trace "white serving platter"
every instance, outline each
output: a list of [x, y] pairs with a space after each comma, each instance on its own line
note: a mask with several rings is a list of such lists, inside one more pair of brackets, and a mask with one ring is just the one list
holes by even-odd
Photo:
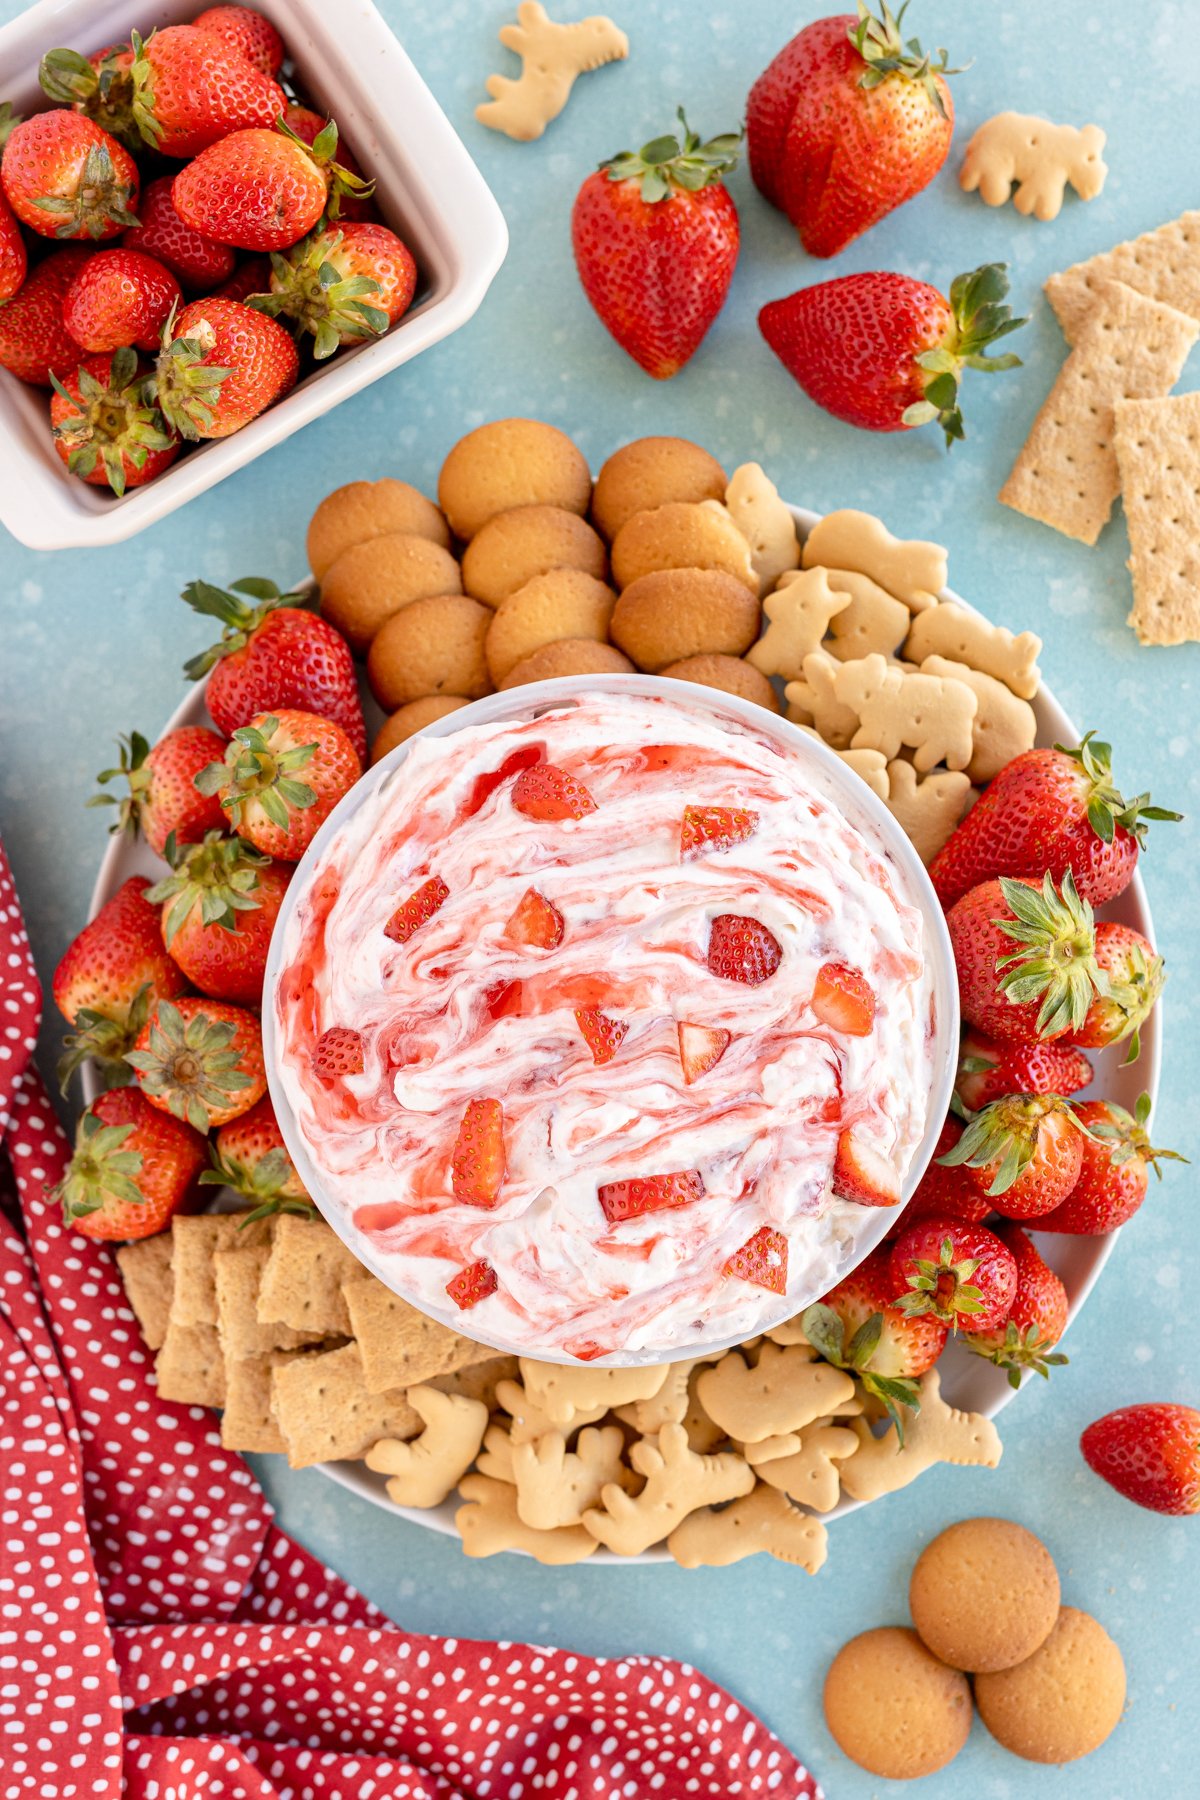
[[[1132, 1111], [1142, 1091], [1157, 1101], [1162, 1045], [1162, 1004], [1160, 1000], [1141, 1033], [1141, 1058], [1133, 1065], [1122, 1064], [1123, 1047], [1091, 1055], [1097, 1078], [1087, 1094], [1101, 1095]], [[944, 1396], [953, 1406], [995, 1418], [1018, 1394], [1002, 1371], [953, 1342], [939, 1361]], [[1033, 1232], [1040, 1252], [1066, 1285], [1069, 1303], [1068, 1330], [1081, 1311], [1113, 1249], [1118, 1233], [1077, 1237]], [[319, 1472], [352, 1492], [413, 1523], [456, 1538], [457, 1499], [429, 1511], [398, 1506], [387, 1497], [385, 1478], [368, 1470], [362, 1462], [319, 1464]], [[166, 867], [138, 840], [115, 836], [104, 855], [91, 900], [91, 918], [130, 875], [161, 876]], [[1045, 686], [1034, 701], [1038, 746], [1077, 742], [1081, 733]], [[1102, 915], [1135, 927], [1154, 943], [1153, 922], [1140, 872], [1120, 899], [1102, 909]], [[164, 732], [186, 724], [209, 723], [202, 686], [195, 686], [163, 727]], [[581, 1567], [628, 1566], [673, 1560], [660, 1546], [636, 1558], [622, 1558], [600, 1547]], [[792, 507], [802, 539], [817, 522], [819, 515], [807, 509]], [[823, 1519], [828, 1524], [855, 1510], [862, 1503], [845, 1499]], [[970, 602], [947, 587], [938, 598], [970, 608]], [[84, 1092], [90, 1102], [97, 1090], [90, 1069], [84, 1068]], [[1053, 1378], [1058, 1385], [1070, 1381], [1070, 1370], [1060, 1370]]]

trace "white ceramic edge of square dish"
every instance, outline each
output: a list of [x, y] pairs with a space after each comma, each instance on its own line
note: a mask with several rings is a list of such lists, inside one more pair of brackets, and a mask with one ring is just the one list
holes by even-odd
[[[508, 234], [502, 211], [462, 142], [371, 0], [254, 0], [284, 35], [308, 94], [332, 114], [369, 173], [377, 174], [380, 211], [414, 251], [419, 273], [417, 296], [411, 309], [385, 337], [338, 353], [241, 431], [191, 450], [155, 480], [119, 499], [70, 475], [53, 447], [47, 421], [48, 393], [0, 370], [0, 521], [23, 544], [38, 550], [109, 545], [124, 541], [230, 475], [335, 406], [462, 326], [475, 313], [507, 252]], [[204, 0], [44, 0], [0, 30], [0, 91], [20, 113], [38, 108], [37, 65], [44, 51], [63, 43], [88, 51], [139, 30], [186, 22], [202, 9]]]

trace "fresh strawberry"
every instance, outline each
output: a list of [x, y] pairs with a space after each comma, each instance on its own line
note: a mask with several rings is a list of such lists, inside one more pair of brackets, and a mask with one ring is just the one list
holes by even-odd
[[277, 129], [240, 129], [209, 145], [175, 177], [171, 196], [177, 212], [193, 229], [235, 247], [255, 251], [282, 251], [292, 246], [313, 229], [324, 214], [336, 215], [342, 193], [367, 194], [372, 186], [335, 161], [338, 130], [331, 120], [310, 148], [279, 120]]
[[680, 1021], [677, 1026], [679, 1056], [685, 1084], [692, 1085], [720, 1061], [731, 1040], [732, 1034], [728, 1029], [708, 1027], [695, 1023]]
[[897, 1172], [884, 1157], [868, 1145], [851, 1128], [841, 1130], [837, 1143], [832, 1174], [832, 1191], [838, 1198], [857, 1204], [886, 1208], [898, 1205], [902, 1196]]
[[247, 1112], [267, 1091], [261, 1030], [258, 1019], [244, 1008], [196, 996], [184, 996], [174, 1001], [158, 1000], [126, 1059], [135, 1072], [136, 1082], [151, 1104], [202, 1131], [213, 1129]]
[[1059, 893], [1048, 874], [1043, 881], [1004, 878], [984, 882], [959, 898], [946, 917], [954, 954], [963, 1020], [1000, 1043], [1034, 1043], [1039, 1039], [1078, 1038], [1102, 979], [1096, 956], [1096, 930], [1090, 905], [1078, 896], [1069, 870]]
[[151, 1237], [163, 1229], [174, 1214], [189, 1207], [207, 1157], [205, 1139], [192, 1127], [155, 1109], [137, 1089], [120, 1087], [102, 1095], [80, 1116], [74, 1156], [53, 1197], [62, 1201], [64, 1221], [89, 1238], [120, 1241]]
[[446, 1286], [446, 1293], [461, 1310], [469, 1310], [498, 1290], [498, 1279], [495, 1269], [486, 1259], [480, 1259], [461, 1270]]
[[404, 944], [439, 910], [449, 896], [450, 890], [441, 877], [432, 877], [424, 882], [395, 909], [384, 928], [384, 935], [397, 944]]
[[1163, 961], [1146, 938], [1134, 928], [1111, 921], [1101, 921], [1095, 926], [1097, 964], [1106, 987], [1092, 998], [1084, 1023], [1072, 1033], [1072, 1042], [1095, 1050], [1130, 1040], [1125, 1063], [1136, 1061], [1140, 1053], [1140, 1031], [1160, 995], [1166, 979]]
[[241, 5], [216, 5], [205, 9], [192, 20], [193, 27], [216, 35], [231, 49], [239, 53], [267, 76], [278, 75], [286, 54], [283, 39], [269, 20], [259, 12]]
[[1095, 1100], [1078, 1103], [1078, 1117], [1090, 1135], [1082, 1138], [1082, 1159], [1080, 1176], [1067, 1197], [1055, 1210], [1037, 1219], [1037, 1230], [1076, 1235], [1105, 1234], [1126, 1223], [1139, 1209], [1146, 1196], [1150, 1169], [1161, 1180], [1161, 1160], [1186, 1160], [1175, 1152], [1153, 1147], [1149, 1136], [1150, 1096], [1140, 1095], [1133, 1115], [1113, 1101]]
[[253, 296], [267, 292], [270, 284], [271, 268], [269, 259], [263, 255], [244, 258], [238, 265], [233, 276], [214, 290], [215, 295], [245, 303]]
[[971, 1169], [979, 1191], [988, 1197], [996, 1211], [1009, 1218], [1030, 1219], [1054, 1210], [1070, 1193], [1080, 1176], [1086, 1132], [1072, 1103], [1056, 1095], [1012, 1095], [989, 1104], [971, 1119], [958, 1142], [942, 1158], [945, 1167]]
[[239, 430], [294, 387], [300, 366], [294, 341], [281, 326], [240, 302], [213, 296], [188, 303], [167, 323], [155, 381], [158, 404], [170, 425], [189, 440], [222, 438]]
[[[234, 277], [236, 257], [232, 248], [193, 230], [183, 222], [175, 210], [171, 195], [174, 176], [163, 176], [148, 183], [141, 196], [138, 209], [139, 225], [126, 230], [122, 238], [122, 245], [153, 257], [168, 268], [187, 291], [213, 291]], [[229, 295], [234, 299], [245, 295]]]
[[265, 854], [290, 862], [299, 861], [329, 814], [359, 778], [363, 767], [346, 733], [337, 723], [305, 711], [282, 709], [277, 713], [262, 713], [234, 731], [232, 742], [196, 775], [194, 784], [200, 795], [213, 797], [239, 836]]
[[1089, 1085], [1093, 1077], [1092, 1066], [1079, 1050], [1059, 1043], [997, 1044], [971, 1031], [962, 1045], [955, 1091], [962, 1105], [970, 1112], [978, 1111], [993, 1101], [1014, 1094], [1056, 1094], [1067, 1098]]
[[898, 1234], [917, 1221], [933, 1216], [949, 1217], [971, 1223], [981, 1223], [992, 1209], [990, 1201], [980, 1191], [973, 1172], [958, 1166], [947, 1166], [944, 1159], [961, 1139], [964, 1123], [951, 1112], [940, 1130], [932, 1158], [895, 1227]]
[[0, 365], [26, 383], [48, 387], [55, 375], [65, 379], [74, 375], [84, 354], [62, 323], [62, 300], [73, 279], [93, 252], [82, 246], [71, 246], [54, 252], [34, 267], [17, 293], [0, 308]]
[[136, 154], [146, 147], [131, 113], [133, 50], [129, 43], [115, 43], [84, 56], [68, 49], [53, 49], [43, 57], [39, 69], [39, 82], [49, 99], [82, 113], [116, 138], [127, 149]]
[[1045, 873], [1059, 886], [1069, 870], [1081, 897], [1096, 907], [1118, 896], [1131, 882], [1149, 821], [1176, 821], [1181, 816], [1150, 804], [1148, 793], [1127, 801], [1113, 784], [1110, 745], [1098, 742], [1090, 731], [1073, 751], [1062, 746], [1023, 752], [1002, 768], [930, 864], [929, 875], [944, 907], [949, 908], [969, 889], [990, 878], [1008, 875], [1041, 881]]
[[[296, 102], [290, 102], [284, 114], [284, 123], [310, 148], [331, 122], [327, 116]], [[339, 197], [338, 221], [368, 222], [378, 220], [378, 213], [370, 196], [372, 186], [366, 182], [363, 192], [342, 192]], [[337, 148], [338, 163], [349, 175], [363, 177], [364, 173], [359, 161], [345, 140], [339, 136]]]
[[122, 247], [97, 252], [82, 266], [63, 299], [63, 322], [70, 333], [88, 352], [107, 352], [131, 345], [148, 352], [158, 349], [165, 320], [182, 295], [174, 275], [161, 263], [141, 251]]
[[596, 1009], [576, 1009], [575, 1019], [596, 1065], [603, 1065], [613, 1060], [629, 1029], [628, 1022], [611, 1017]]
[[758, 826], [758, 814], [748, 809], [687, 806], [684, 811], [680, 837], [680, 855], [683, 860], [728, 849], [752, 836]]
[[212, 1166], [200, 1176], [200, 1184], [231, 1188], [251, 1203], [252, 1209], [244, 1222], [282, 1212], [309, 1217], [315, 1216], [315, 1209], [287, 1151], [269, 1095], [265, 1094], [248, 1110], [220, 1127], [210, 1148]]
[[540, 762], [521, 771], [513, 783], [512, 802], [517, 811], [536, 820], [558, 822], [569, 820], [577, 821], [596, 810], [596, 803], [584, 784], [565, 771], [551, 764]]
[[314, 358], [322, 361], [340, 347], [382, 335], [407, 311], [415, 290], [417, 275], [414, 258], [402, 239], [382, 224], [345, 222], [339, 217], [335, 226], [322, 226], [284, 254], [273, 254], [268, 294], [255, 296], [254, 307], [270, 316], [290, 320], [298, 334], [312, 336]]
[[788, 1254], [788, 1239], [779, 1231], [765, 1225], [758, 1229], [742, 1247], [731, 1256], [724, 1266], [724, 1273], [753, 1283], [781, 1296], [787, 1292]]
[[352, 655], [345, 641], [333, 627], [310, 610], [316, 602], [304, 595], [282, 594], [275, 584], [255, 577], [233, 583], [229, 592], [202, 581], [191, 582], [181, 596], [198, 613], [218, 620], [224, 628], [220, 642], [186, 662], [185, 673], [192, 681], [208, 675], [205, 700], [217, 728], [227, 736], [260, 713], [294, 708], [334, 720], [343, 728], [361, 761], [366, 757], [366, 735]]
[[751, 917], [731, 914], [718, 914], [712, 919], [706, 957], [708, 970], [719, 978], [751, 986], [760, 985], [775, 974], [782, 959], [782, 948], [772, 932], [761, 922]]
[[162, 932], [165, 945], [196, 987], [215, 998], [245, 1005], [260, 1005], [269, 941], [293, 869], [287, 865], [269, 860], [238, 839], [209, 832], [199, 844], [185, 847], [168, 841], [164, 851], [172, 872], [149, 889], [146, 898], [162, 904]]
[[825, 1360], [852, 1373], [895, 1421], [902, 1441], [905, 1412], [919, 1410], [919, 1390], [915, 1382], [939, 1359], [948, 1338], [948, 1326], [929, 1314], [910, 1315], [895, 1306], [887, 1250], [882, 1246], [873, 1251], [820, 1302], [808, 1308], [802, 1316], [804, 1334]]
[[454, 1198], [462, 1203], [487, 1209], [494, 1207], [499, 1198], [505, 1175], [504, 1117], [501, 1100], [483, 1097], [468, 1103], [460, 1123], [451, 1161], [451, 1185]]
[[975, 1332], [986, 1332], [1004, 1324], [1010, 1313], [1017, 1287], [1017, 1265], [1014, 1255], [1000, 1237], [983, 1226], [956, 1219], [931, 1217], [908, 1228], [893, 1244], [888, 1260], [894, 1305], [907, 1316], [931, 1315], [955, 1331], [968, 1324]]
[[55, 970], [51, 989], [55, 1003], [74, 1031], [64, 1040], [64, 1054], [58, 1069], [64, 1090], [76, 1068], [88, 1057], [96, 1060], [107, 1082], [130, 1080], [123, 1054], [132, 1046], [153, 1002], [159, 999], [173, 999], [187, 990], [188, 979], [163, 947], [158, 908], [144, 898], [151, 884], [142, 876], [130, 877], [70, 944]]
[[740, 233], [737, 210], [721, 178], [736, 165], [741, 133], [728, 133], [703, 144], [679, 110], [682, 138], [663, 136], [603, 163], [581, 186], [572, 211], [572, 239], [578, 275], [591, 306], [617, 343], [652, 377], [663, 380], [676, 374], [691, 358], [724, 304], [738, 256]]
[[[288, 100], [278, 84], [220, 36], [190, 24], [155, 31], [143, 41], [137, 33], [130, 34], [134, 57], [120, 95], [110, 87], [110, 105], [125, 98], [132, 121], [146, 144], [163, 155], [179, 158], [194, 158], [212, 144], [248, 127], [269, 128], [283, 113]], [[76, 70], [78, 84], [86, 87], [86, 77]]]
[[1003, 299], [1009, 289], [1005, 265], [989, 264], [953, 280], [948, 301], [936, 288], [907, 276], [884, 272], [862, 273], [811, 286], [761, 308], [758, 321], [765, 340], [811, 399], [832, 415], [862, 429], [883, 432], [907, 430], [938, 420], [948, 444], [964, 436], [958, 385], [966, 367], [994, 372], [1019, 366], [1020, 359], [1010, 354], [989, 356], [986, 348], [1027, 321], [1013, 318]]
[[108, 486], [116, 496], [152, 480], [174, 462], [181, 448], [179, 439], [147, 392], [146, 372], [132, 347], [109, 353], [81, 356], [77, 368], [62, 379], [52, 372], [50, 378], [54, 391], [48, 411], [55, 450], [72, 473], [90, 485]]
[[505, 925], [502, 935], [506, 942], [542, 949], [555, 949], [562, 941], [564, 933], [564, 920], [559, 910], [534, 888], [528, 888]]
[[751, 175], [767, 199], [788, 213], [808, 254], [830, 257], [925, 188], [944, 165], [951, 141], [954, 112], [946, 77], [959, 71], [948, 69], [946, 51], [939, 50], [935, 59], [925, 55], [916, 40], [901, 39], [901, 15], [894, 18], [885, 0], [877, 17], [859, 0], [858, 17], [843, 15], [812, 22], [780, 52], [751, 91], [746, 114]]
[[611, 1225], [637, 1218], [649, 1213], [675, 1209], [689, 1204], [705, 1196], [704, 1181], [699, 1171], [693, 1169], [652, 1176], [624, 1179], [602, 1184], [598, 1188], [598, 1201], [607, 1222]]
[[1200, 1511], [1200, 1410], [1178, 1403], [1140, 1403], [1113, 1411], [1088, 1426], [1081, 1435], [1080, 1448], [1088, 1466], [1122, 1496], [1145, 1508], [1170, 1515], [1190, 1515]]
[[331, 1084], [348, 1076], [362, 1073], [365, 1065], [363, 1039], [355, 1029], [335, 1025], [325, 1030], [317, 1040], [312, 1053], [311, 1064], [313, 1072], [320, 1080]]
[[997, 1233], [1014, 1256], [1017, 1268], [1017, 1289], [1007, 1322], [986, 1332], [972, 1332], [965, 1337], [968, 1349], [1007, 1371], [1010, 1386], [1019, 1387], [1026, 1369], [1048, 1378], [1051, 1367], [1066, 1365], [1067, 1355], [1053, 1352], [1068, 1323], [1068, 1298], [1065, 1286], [1056, 1273], [1049, 1268], [1024, 1231], [1017, 1225], [1003, 1224]]
[[822, 965], [817, 974], [810, 1005], [817, 1018], [832, 1029], [848, 1036], [869, 1036], [874, 1020], [876, 1003], [874, 993], [862, 972], [847, 964], [831, 962]]
[[5, 136], [0, 172], [5, 198], [17, 218], [40, 236], [62, 239], [101, 239], [113, 237], [136, 222], [139, 176], [135, 161], [117, 140], [91, 120], [70, 111], [52, 110], [12, 125]]
[[194, 785], [197, 774], [226, 750], [225, 740], [204, 726], [184, 726], [167, 733], [151, 748], [139, 732], [120, 738], [118, 766], [101, 771], [97, 779], [102, 788], [115, 781], [127, 789], [121, 797], [100, 792], [87, 803], [89, 807], [116, 805], [119, 813], [110, 830], [134, 835], [140, 830], [151, 851], [162, 857], [169, 835], [179, 844], [198, 843], [208, 831], [221, 831], [226, 823], [218, 799], [203, 796]]
[[7, 302], [18, 292], [26, 278], [28, 259], [25, 243], [18, 221], [0, 193], [0, 302]]

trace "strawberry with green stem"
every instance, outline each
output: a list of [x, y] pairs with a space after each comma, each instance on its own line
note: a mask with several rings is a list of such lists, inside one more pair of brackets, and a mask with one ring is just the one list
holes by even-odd
[[894, 1421], [902, 1443], [906, 1413], [919, 1412], [920, 1394], [918, 1379], [939, 1359], [948, 1338], [947, 1325], [929, 1314], [909, 1316], [893, 1303], [887, 1252], [882, 1246], [873, 1251], [822, 1300], [806, 1309], [800, 1321], [805, 1335], [824, 1360], [851, 1373]]
[[965, 435], [959, 401], [959, 384], [966, 368], [992, 374], [1021, 365], [1015, 354], [990, 355], [989, 347], [1028, 321], [1013, 317], [1004, 300], [1009, 290], [1005, 264], [988, 264], [955, 278], [947, 300], [938, 289], [905, 275], [876, 271], [842, 277], [768, 303], [759, 313], [759, 326], [768, 344], [813, 402], [834, 416], [858, 428], [882, 432], [909, 430], [936, 420], [941, 426], [948, 446]]
[[126, 1059], [149, 1103], [205, 1133], [247, 1112], [262, 1096], [266, 1088], [261, 1029], [257, 1018], [244, 1008], [205, 998], [186, 996], [174, 1001], [158, 1000]]
[[1003, 1324], [1010, 1314], [1017, 1286], [1017, 1265], [1012, 1252], [998, 1235], [983, 1226], [956, 1219], [931, 1217], [914, 1223], [899, 1236], [889, 1252], [889, 1276], [892, 1287], [892, 1303], [907, 1317], [931, 1316], [956, 1332], [969, 1324], [976, 1332], [990, 1331]]
[[339, 218], [336, 227], [322, 226], [287, 252], [272, 254], [270, 292], [254, 294], [252, 305], [269, 316], [291, 320], [298, 335], [311, 335], [314, 358], [322, 361], [340, 347], [383, 335], [407, 310], [416, 288], [416, 266], [411, 253], [401, 239], [384, 225], [369, 223], [343, 223]]
[[1114, 1101], [1100, 1100], [1080, 1102], [1076, 1111], [1085, 1130], [1080, 1176], [1065, 1199], [1052, 1211], [1038, 1218], [1037, 1230], [1074, 1235], [1104, 1234], [1126, 1223], [1140, 1209], [1148, 1191], [1150, 1169], [1161, 1180], [1161, 1163], [1168, 1160], [1187, 1161], [1176, 1152], [1153, 1146], [1148, 1129], [1151, 1109], [1150, 1094], [1142, 1093], [1132, 1114]]
[[1019, 1388], [1027, 1370], [1048, 1379], [1051, 1368], [1066, 1365], [1070, 1358], [1055, 1349], [1067, 1326], [1069, 1306], [1065, 1284], [1046, 1263], [1024, 1231], [1017, 1225], [1003, 1224], [997, 1233], [1012, 1253], [1017, 1267], [1017, 1288], [1007, 1321], [987, 1331], [969, 1331], [964, 1338], [968, 1349], [1006, 1371], [1010, 1387]]
[[1030, 1219], [1052, 1211], [1070, 1194], [1079, 1178], [1088, 1130], [1077, 1108], [1062, 1096], [1022, 1094], [995, 1100], [970, 1119], [957, 1143], [941, 1157], [944, 1167], [969, 1169], [979, 1189], [999, 1213], [1012, 1218]]
[[1075, 1037], [1083, 1029], [1094, 997], [1104, 992], [1108, 983], [1096, 959], [1096, 928], [1091, 906], [1079, 896], [1069, 869], [1059, 891], [1047, 873], [1043, 881], [1007, 878], [985, 881], [961, 897], [946, 915], [955, 961], [964, 1022], [1001, 1043]]
[[169, 836], [182, 845], [201, 841], [207, 832], [223, 830], [225, 821], [219, 802], [198, 792], [194, 778], [217, 757], [225, 756], [225, 740], [204, 726], [185, 726], [166, 733], [152, 748], [138, 731], [118, 740], [119, 756], [117, 765], [101, 771], [97, 779], [102, 789], [116, 783], [123, 790], [120, 795], [101, 791], [87, 802], [88, 807], [117, 806], [117, 816], [109, 830], [136, 836], [139, 830], [153, 853], [162, 857]]
[[248, 724], [235, 729], [231, 744], [193, 778], [199, 794], [216, 798], [237, 834], [264, 853], [292, 863], [299, 860], [328, 815], [362, 774], [361, 764], [346, 733], [335, 722], [298, 709], [256, 715]]
[[154, 1108], [137, 1088], [118, 1088], [100, 1096], [79, 1118], [74, 1155], [62, 1181], [51, 1193], [62, 1205], [64, 1222], [93, 1240], [128, 1241], [152, 1236], [163, 1230], [175, 1213], [190, 1207], [207, 1155], [204, 1137], [190, 1126]]
[[241, 840], [210, 832], [197, 845], [183, 846], [169, 838], [163, 852], [171, 872], [147, 891], [147, 899], [162, 905], [161, 928], [165, 946], [196, 987], [215, 998], [245, 1005], [260, 1005], [270, 938], [293, 869], [262, 855]]
[[366, 760], [366, 734], [352, 654], [338, 631], [316, 613], [317, 596], [282, 592], [275, 583], [261, 578], [243, 578], [224, 590], [204, 581], [194, 581], [184, 589], [182, 599], [198, 613], [221, 623], [220, 641], [186, 662], [184, 673], [193, 681], [207, 676], [205, 700], [214, 724], [228, 737], [259, 714], [293, 708], [331, 719], [343, 728], [360, 760]]
[[1114, 921], [1097, 921], [1095, 955], [1102, 982], [1091, 1002], [1082, 1025], [1072, 1031], [1071, 1042], [1086, 1048], [1103, 1049], [1129, 1040], [1124, 1065], [1136, 1061], [1140, 1054], [1140, 1032], [1161, 994], [1166, 978], [1164, 963], [1147, 938], [1134, 928]]
[[174, 462], [181, 448], [179, 438], [154, 400], [153, 387], [134, 349], [124, 348], [100, 355], [82, 355], [76, 369], [62, 378], [51, 371], [50, 381], [54, 391], [49, 410], [52, 441], [57, 453], [72, 474], [90, 485], [107, 486], [117, 496], [154, 479]]
[[0, 178], [6, 200], [18, 219], [41, 237], [105, 240], [138, 223], [136, 212], [140, 183], [136, 163], [117, 140], [89, 119], [68, 111], [50, 111], [16, 122], [6, 118], [0, 125], [0, 139], [3, 143]]
[[1125, 1498], [1148, 1509], [1174, 1516], [1188, 1516], [1200, 1512], [1200, 1410], [1177, 1402], [1149, 1402], [1120, 1408], [1091, 1423], [1081, 1435], [1080, 1449], [1089, 1467]]
[[297, 351], [291, 336], [275, 321], [236, 301], [214, 295], [190, 302], [167, 318], [153, 382], [158, 405], [171, 428], [190, 441], [222, 438], [239, 430], [294, 387], [300, 369]]
[[693, 355], [725, 302], [738, 254], [741, 235], [736, 208], [721, 178], [736, 165], [742, 133], [725, 133], [704, 144], [679, 110], [680, 136], [662, 136], [602, 163], [583, 183], [574, 202], [571, 226], [575, 262], [584, 291], [599, 319], [621, 347], [652, 377], [665, 380], [676, 374]]
[[235, 247], [255, 252], [283, 251], [300, 242], [325, 215], [330, 221], [338, 217], [342, 196], [367, 197], [374, 186], [336, 161], [338, 129], [331, 119], [310, 146], [279, 117], [273, 129], [237, 130], [209, 145], [175, 177], [171, 195], [177, 213], [192, 229]]
[[315, 1217], [315, 1209], [287, 1151], [269, 1095], [264, 1094], [248, 1111], [219, 1127], [209, 1148], [213, 1165], [200, 1176], [200, 1184], [230, 1188], [250, 1202], [251, 1209], [243, 1224], [282, 1212], [304, 1217]]
[[128, 150], [136, 155], [145, 148], [144, 140], [133, 119], [130, 105], [132, 90], [130, 76], [133, 60], [133, 49], [127, 42], [103, 46], [85, 57], [71, 50], [55, 49], [45, 54], [39, 67], [39, 81], [44, 93], [58, 104], [67, 105], [84, 114], [112, 135]]
[[159, 923], [159, 909], [146, 899], [151, 884], [145, 877], [129, 877], [68, 946], [53, 975], [52, 992], [55, 1004], [72, 1029], [66, 1037], [58, 1071], [64, 1093], [74, 1072], [86, 1059], [94, 1062], [106, 1086], [128, 1083], [132, 1074], [124, 1059], [141, 1030], [152, 1005], [160, 999], [174, 999], [188, 990], [188, 979], [164, 948]]
[[952, 1111], [943, 1123], [930, 1161], [896, 1225], [898, 1234], [919, 1220], [933, 1216], [950, 1217], [981, 1224], [991, 1210], [991, 1203], [980, 1191], [972, 1173], [960, 1167], [948, 1167], [945, 1161], [946, 1154], [959, 1142], [964, 1129], [964, 1121]]

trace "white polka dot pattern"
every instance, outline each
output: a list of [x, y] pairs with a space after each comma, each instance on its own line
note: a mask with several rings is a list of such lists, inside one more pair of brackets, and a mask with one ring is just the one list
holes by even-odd
[[161, 1402], [108, 1249], [64, 1229], [48, 1196], [70, 1151], [31, 1059], [41, 1002], [7, 862], [0, 851], [0, 1198], [14, 1222], [0, 1231], [0, 1759], [4, 1795], [74, 1800], [233, 1800], [308, 1795], [324, 1800], [511, 1800], [551, 1792], [565, 1800], [777, 1796], [820, 1800], [820, 1790], [787, 1749], [740, 1704], [688, 1666], [648, 1657], [602, 1660], [531, 1647], [420, 1638], [404, 1632], [278, 1529], [249, 1469], [221, 1446], [208, 1413]]

